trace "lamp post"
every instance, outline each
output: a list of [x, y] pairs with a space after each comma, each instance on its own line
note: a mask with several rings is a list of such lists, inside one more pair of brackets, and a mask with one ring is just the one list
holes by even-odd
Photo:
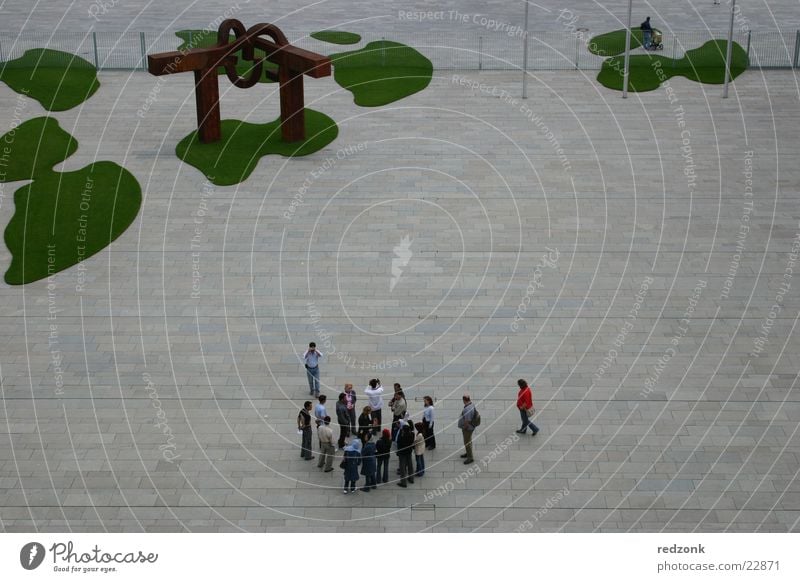
[[629, 79], [630, 48], [631, 42], [631, 30], [632, 8], [632, 0], [628, 0], [628, 4], [627, 21], [625, 46], [624, 67], [623, 92], [622, 97], [627, 99]]
[[731, 73], [731, 67], [733, 36], [734, 19], [736, 0], [732, 0], [731, 4], [731, 8], [729, 28], [726, 51], [725, 70], [725, 74], [722, 98], [728, 98], [728, 90]]
[[527, 99], [527, 79], [528, 57], [528, 45], [529, 5], [528, 0], [524, 0], [525, 7], [524, 12], [524, 26], [523, 59], [523, 73], [522, 96], [523, 99]]

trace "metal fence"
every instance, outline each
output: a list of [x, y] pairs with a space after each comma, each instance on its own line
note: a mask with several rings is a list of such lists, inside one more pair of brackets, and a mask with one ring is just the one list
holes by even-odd
[[[521, 70], [523, 65], [524, 39], [522, 35], [478, 35], [400, 32], [384, 35], [364, 34], [360, 44], [340, 47], [313, 39], [306, 34], [286, 34], [292, 43], [316, 52], [329, 53], [352, 50], [372, 41], [384, 38], [412, 46], [431, 60], [435, 68], [441, 70]], [[17, 35], [0, 32], [0, 62], [21, 57], [27, 49], [46, 48], [77, 54], [102, 70], [134, 70], [146, 68], [146, 54], [174, 50], [184, 41], [171, 33], [128, 32], [124, 33], [103, 32], [74, 33], [60, 32]], [[590, 53], [586, 48], [591, 39], [582, 32], [529, 32], [528, 37], [528, 70], [598, 70], [605, 57]], [[747, 50], [751, 69], [800, 68], [800, 31], [746, 31], [734, 33], [734, 40]], [[727, 31], [663, 32], [663, 56], [678, 59], [688, 50], [699, 47], [709, 40], [727, 38]]]

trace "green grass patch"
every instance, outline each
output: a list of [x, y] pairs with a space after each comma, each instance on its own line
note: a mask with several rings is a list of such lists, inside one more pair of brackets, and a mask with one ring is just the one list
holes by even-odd
[[[590, 41], [587, 47], [591, 53], [601, 56], [613, 56], [623, 54], [625, 50], [626, 29], [621, 29], [595, 36]], [[643, 32], [639, 29], [631, 29], [631, 50], [643, 46]], [[652, 29], [656, 32], [661, 32], [657, 29]]]
[[[672, 59], [657, 53], [630, 56], [629, 90], [633, 92], [642, 92], [656, 90], [663, 80], [678, 76], [682, 76], [697, 82], [711, 84], [722, 84], [724, 81], [727, 40], [713, 40], [707, 42], [698, 48], [687, 51], [682, 59]], [[624, 55], [606, 59], [597, 78], [602, 85], [615, 90], [623, 90]], [[733, 80], [747, 68], [747, 56], [745, 51], [738, 43], [734, 43], [732, 50], [731, 76]], [[660, 78], [659, 71], [663, 74], [664, 79]]]
[[181, 140], [176, 147], [178, 157], [203, 172], [210, 181], [217, 185], [230, 185], [242, 182], [252, 173], [262, 156], [276, 154], [288, 157], [303, 156], [316, 152], [331, 143], [338, 136], [338, 128], [334, 120], [323, 113], [306, 108], [305, 113], [306, 140], [299, 142], [287, 143], [281, 140], [280, 119], [264, 124], [255, 124], [231, 119], [222, 121], [222, 139], [217, 142], [206, 144], [199, 141], [198, 132], [194, 131]]
[[[40, 117], [27, 121], [0, 138], [9, 149], [9, 159], [16, 160], [14, 173], [0, 174], [0, 181], [34, 180], [14, 193], [15, 212], [4, 232], [4, 240], [13, 257], [5, 276], [6, 284], [19, 285], [39, 280], [66, 269], [99, 252], [122, 234], [137, 216], [141, 201], [141, 189], [135, 178], [126, 170], [113, 162], [99, 161], [72, 172], [55, 172], [51, 167], [70, 156], [78, 147], [77, 141], [60, 127], [54, 119]], [[34, 160], [23, 164], [25, 157]]]
[[[217, 31], [206, 31], [197, 29], [177, 31], [175, 34], [184, 41], [177, 50], [182, 51], [189, 50], [193, 48], [208, 48], [217, 44]], [[237, 58], [236, 70], [238, 74], [243, 77], [248, 77], [253, 65], [251, 61], [242, 60], [241, 55], [241, 51], [234, 54]], [[265, 83], [269, 83], [273, 82], [270, 78], [266, 78], [266, 70], [277, 71], [278, 66], [272, 62], [266, 61], [263, 68], [261, 77], [258, 82]], [[255, 49], [255, 58], [261, 58], [266, 56], [265, 50]], [[225, 67], [218, 67], [218, 75], [225, 75]], [[235, 35], [230, 35], [230, 42], [235, 42]]]
[[334, 44], [345, 45], [350, 45], [359, 43], [361, 40], [361, 36], [355, 33], [333, 30], [326, 30], [315, 32], [310, 34], [311, 37], [318, 40]]
[[392, 103], [426, 88], [431, 81], [433, 70], [432, 62], [413, 48], [403, 44], [390, 41], [375, 41], [358, 50], [330, 55], [334, 68], [334, 78], [339, 85], [353, 93], [355, 103], [360, 106], [368, 107], [379, 106]]
[[0, 79], [15, 91], [35, 99], [48, 111], [62, 111], [70, 109], [82, 103], [91, 97], [100, 86], [94, 65], [74, 54], [48, 49], [30, 49], [20, 58], [0, 63]]

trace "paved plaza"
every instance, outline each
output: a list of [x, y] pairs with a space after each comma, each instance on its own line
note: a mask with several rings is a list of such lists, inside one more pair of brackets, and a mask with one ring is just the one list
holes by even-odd
[[[142, 72], [101, 72], [101, 89], [78, 109], [52, 114], [81, 146], [57, 171], [67, 171], [104, 159], [129, 169], [142, 184], [143, 204], [136, 222], [108, 249], [53, 277], [23, 286], [0, 286], [0, 527], [5, 531], [511, 532], [796, 531], [800, 528], [800, 401], [797, 384], [800, 224], [800, 112], [797, 71], [750, 71], [737, 78], [726, 101], [719, 88], [674, 77], [667, 88], [623, 98], [595, 82], [595, 71], [534, 72], [529, 79], [527, 100], [520, 99], [520, 75], [512, 72], [436, 71], [428, 89], [387, 107], [361, 108], [332, 79], [306, 80], [306, 104], [336, 119], [340, 135], [331, 145], [305, 158], [266, 157], [239, 186], [215, 186], [173, 154], [178, 141], [195, 128], [193, 81], [188, 73], [159, 80]], [[300, 356], [310, 340], [326, 354], [321, 370], [329, 414], [345, 382], [355, 383], [361, 406], [370, 377], [404, 385], [412, 418], [419, 419], [425, 394], [436, 399], [437, 449], [426, 454], [427, 474], [404, 490], [391, 483], [372, 491], [343, 496], [341, 469], [326, 474], [301, 458], [295, 416], [309, 393]], [[242, 91], [221, 83], [223, 117], [264, 123], [278, 117], [278, 97], [272, 84]], [[214, 13], [208, 2], [182, 14], [189, 2], [155, 3], [136, 21], [132, 2], [113, 6], [125, 24], [167, 27], [160, 15], [181, 19], [174, 29], [200, 25]], [[463, 466], [458, 417], [463, 393], [470, 392], [484, 419], [475, 436], [475, 465]], [[0, 132], [46, 111], [0, 83]], [[538, 436], [518, 435], [517, 378], [533, 384]], [[77, 2], [61, 22], [60, 2], [35, 8], [49, 23], [84, 31], [87, 2]], [[385, 11], [387, 3], [330, 2], [339, 20]], [[14, 184], [0, 184], [0, 225], [12, 217]], [[27, 17], [27, 3], [2, 6], [15, 27]], [[768, 3], [777, 18], [789, 19], [792, 2]], [[6, 269], [11, 254], [0, 244], [0, 264]], [[474, 10], [501, 2], [463, 2]], [[240, 16], [251, 24], [262, 7]]]

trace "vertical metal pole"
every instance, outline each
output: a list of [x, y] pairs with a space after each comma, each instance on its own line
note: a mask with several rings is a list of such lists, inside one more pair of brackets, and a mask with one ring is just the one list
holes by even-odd
[[731, 74], [732, 43], [734, 20], [734, 11], [736, 3], [736, 0], [732, 0], [731, 4], [731, 8], [729, 30], [727, 44], [725, 67], [725, 77], [722, 98], [727, 98], [730, 78]]
[[629, 70], [630, 56], [631, 34], [632, 4], [632, 0], [628, 0], [628, 6], [626, 36], [625, 46], [624, 67], [623, 92], [622, 97], [627, 99], [629, 80]]
[[2, 49], [2, 45], [0, 41], [0, 62], [4, 61], [3, 56]]
[[96, 32], [92, 32], [93, 46], [94, 57], [96, 68], [98, 71], [100, 69], [99, 64], [98, 52], [97, 43]]
[[579, 56], [580, 40], [580, 36], [576, 35], [575, 65], [575, 69], [578, 70], [579, 68]]
[[523, 47], [523, 74], [522, 97], [523, 99], [527, 99], [527, 80], [528, 58], [528, 39], [529, 7], [528, 0], [524, 0], [525, 5], [524, 16], [524, 30], [525, 28]]
[[749, 68], [750, 64], [750, 60], [751, 40], [752, 30], [748, 29], [747, 42], [747, 51], [746, 49], [747, 57], [747, 65]]
[[676, 65], [677, 49], [677, 36], [676, 38], [674, 31], [673, 33], [672, 54], [672, 66], [674, 69]]
[[142, 66], [142, 70], [147, 70], [146, 55], [146, 50], [145, 33], [140, 31], [140, 44], [141, 52]]
[[793, 67], [796, 68], [800, 67], [800, 29], [796, 33], [795, 51], [794, 54]]
[[189, 30], [188, 37], [188, 49], [190, 49], [194, 48], [193, 43], [193, 35], [192, 30]]
[[381, 36], [381, 48], [382, 66], [385, 66], [385, 38]]
[[482, 46], [482, 36], [479, 35], [478, 52], [478, 70], [482, 70], [482, 51], [483, 53]]

